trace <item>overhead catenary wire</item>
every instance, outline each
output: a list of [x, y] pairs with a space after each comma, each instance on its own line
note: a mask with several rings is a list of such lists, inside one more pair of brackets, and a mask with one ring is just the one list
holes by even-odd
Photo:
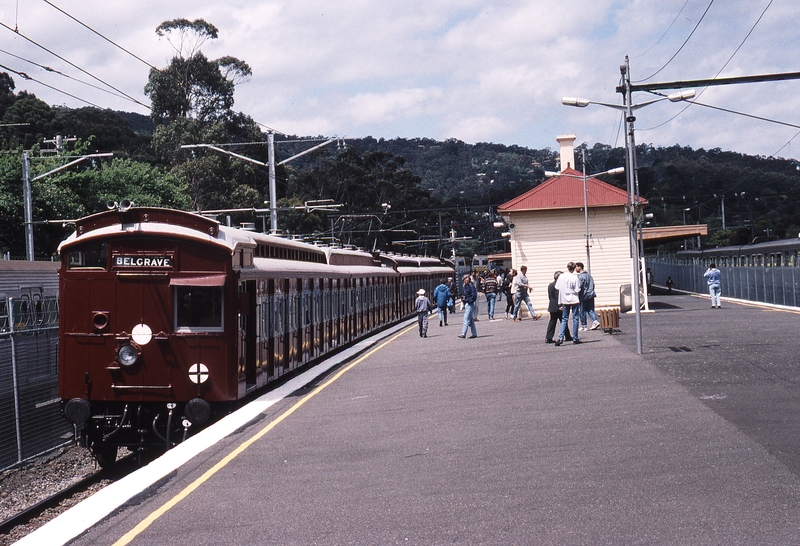
[[40, 64], [36, 62], [14, 54], [0, 48], [0, 52], [40, 68], [48, 72], [53, 73], [103, 92], [119, 98], [127, 99], [128, 98], [117, 93], [71, 76], [48, 66]]
[[85, 28], [111, 44], [144, 64], [154, 70], [160, 71], [160, 70], [148, 62], [115, 42], [81, 21], [72, 15], [48, 0], [42, 0], [47, 4], [79, 24]]
[[0, 64], [0, 68], [18, 75], [24, 79], [35, 82], [43, 86], [63, 94], [97, 108], [103, 108], [87, 100], [67, 92], [45, 83], [38, 80], [30, 76], [23, 72], [18, 71], [4, 65]]
[[21, 37], [36, 46], [68, 64], [106, 86], [121, 94], [129, 100], [150, 110], [151, 107], [145, 104], [121, 90], [84, 69], [34, 40], [26, 36], [17, 30], [13, 29], [1, 21], [0, 26]]
[[[771, 6], [774, 0], [770, 0], [766, 6], [743, 39], [728, 59], [718, 71], [713, 78], [717, 78], [721, 73], [733, 59], [740, 50], [751, 35], [766, 13]], [[688, 109], [692, 103], [697, 101], [686, 101], [689, 103], [667, 120], [655, 126], [639, 130], [646, 131], [659, 128], [675, 119]], [[705, 86], [697, 95], [698, 98], [709, 88]], [[716, 108], [705, 104], [697, 103], [698, 105]], [[758, 117], [745, 114], [740, 114], [749, 117]], [[775, 121], [764, 118], [765, 121]], [[739, 115], [739, 112], [731, 112]], [[720, 108], [718, 109], [725, 110]]]
[[703, 14], [700, 18], [691, 32], [678, 49], [662, 67], [652, 74], [644, 79], [633, 82], [634, 83], [640, 83], [651, 79], [667, 67], [677, 56], [687, 44], [694, 34], [710, 9], [714, 2], [714, 0], [710, 0], [710, 1]]

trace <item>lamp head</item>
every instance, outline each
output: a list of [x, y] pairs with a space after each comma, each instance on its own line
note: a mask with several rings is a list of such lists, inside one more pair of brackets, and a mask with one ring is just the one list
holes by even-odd
[[691, 89], [670, 94], [666, 97], [672, 102], [677, 102], [695, 97], [695, 90]]
[[589, 105], [591, 101], [587, 99], [574, 97], [562, 97], [562, 104], [564, 105], [580, 107], [585, 107]]

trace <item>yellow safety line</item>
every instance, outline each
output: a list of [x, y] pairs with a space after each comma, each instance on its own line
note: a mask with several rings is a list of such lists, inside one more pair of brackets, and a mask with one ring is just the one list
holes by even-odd
[[244, 451], [296, 411], [311, 398], [338, 379], [348, 371], [402, 335], [416, 327], [415, 324], [397, 334], [377, 347], [371, 350], [341, 370], [323, 384], [317, 387], [300, 400], [289, 409], [262, 429], [255, 435], [243, 443], [202, 475], [146, 518], [118, 540], [113, 546], [124, 546], [130, 543], [133, 539], [144, 531], [159, 518], [185, 498]]

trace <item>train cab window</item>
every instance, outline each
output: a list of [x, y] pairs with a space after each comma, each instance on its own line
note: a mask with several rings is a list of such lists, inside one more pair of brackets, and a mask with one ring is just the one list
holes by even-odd
[[175, 307], [176, 311], [175, 326], [176, 330], [184, 330], [221, 331], [223, 327], [223, 287], [193, 286], [175, 286]]
[[101, 243], [95, 245], [84, 247], [80, 249], [74, 250], [69, 253], [68, 269], [101, 269], [105, 270], [107, 267], [107, 247], [106, 243]]

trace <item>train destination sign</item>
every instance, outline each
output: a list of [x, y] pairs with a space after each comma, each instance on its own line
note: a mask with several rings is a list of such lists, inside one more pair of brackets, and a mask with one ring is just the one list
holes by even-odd
[[173, 266], [173, 260], [172, 256], [132, 256], [118, 255], [114, 257], [114, 266], [123, 268], [128, 267], [158, 267], [165, 268]]

